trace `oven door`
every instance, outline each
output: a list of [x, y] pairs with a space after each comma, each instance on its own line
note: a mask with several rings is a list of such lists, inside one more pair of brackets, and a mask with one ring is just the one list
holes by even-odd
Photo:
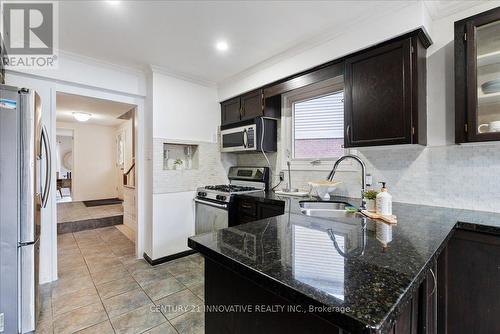
[[225, 130], [221, 131], [221, 152], [230, 152], [251, 151], [256, 149], [255, 137], [256, 125], [247, 125], [249, 126], [244, 126]]
[[218, 229], [227, 228], [228, 226], [228, 203], [218, 203], [200, 199], [196, 198], [195, 203], [196, 210], [195, 211], [195, 233], [196, 235], [209, 232], [212, 232]]

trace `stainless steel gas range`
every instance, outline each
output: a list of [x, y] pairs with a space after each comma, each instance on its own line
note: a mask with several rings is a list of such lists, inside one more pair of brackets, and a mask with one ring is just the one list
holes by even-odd
[[225, 185], [211, 185], [198, 188], [195, 200], [196, 209], [195, 212], [195, 233], [199, 234], [213, 231], [231, 226], [237, 225], [236, 214], [235, 196], [239, 194], [254, 193], [260, 192], [264, 194], [268, 190], [269, 180], [269, 167], [231, 167], [228, 174], [229, 184]]

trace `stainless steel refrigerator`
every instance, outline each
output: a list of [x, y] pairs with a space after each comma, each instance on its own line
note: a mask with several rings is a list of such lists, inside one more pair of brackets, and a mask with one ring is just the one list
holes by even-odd
[[28, 333], [34, 330], [39, 311], [39, 254], [42, 210], [46, 207], [50, 190], [51, 165], [49, 137], [46, 128], [41, 122], [41, 101], [39, 95], [32, 90], [0, 85], [0, 333], [3, 325], [4, 333]]

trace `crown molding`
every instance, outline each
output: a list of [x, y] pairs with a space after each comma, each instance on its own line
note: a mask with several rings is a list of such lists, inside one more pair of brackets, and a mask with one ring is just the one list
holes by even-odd
[[424, 4], [427, 11], [433, 21], [435, 21], [468, 9], [473, 7], [487, 3], [492, 0], [486, 0], [460, 1], [443, 1], [421, 0]]
[[82, 55], [67, 51], [63, 50], [58, 50], [59, 56], [64, 59], [65, 58], [76, 61], [81, 63], [103, 67], [109, 68], [109, 69], [126, 73], [130, 74], [131, 73], [135, 74], [139, 76], [145, 76], [145, 68], [142, 66], [127, 66], [113, 63], [99, 59], [87, 56]]
[[[352, 27], [373, 18], [377, 19], [386, 16], [388, 13], [382, 12], [374, 16], [373, 13], [368, 13], [360, 16], [341, 29], [328, 29], [323, 33], [315, 36], [315, 37], [306, 39], [287, 48], [283, 51], [270, 57], [235, 74], [227, 77], [217, 82], [217, 86], [221, 86], [239, 80], [252, 75], [284, 60], [291, 58], [328, 42], [342, 35], [346, 32], [352, 29]], [[415, 5], [415, 3], [407, 3], [400, 6], [396, 11], [400, 11], [409, 6]], [[303, 68], [302, 70], [307, 70], [307, 68]]]
[[199, 85], [212, 88], [217, 86], [215, 81], [208, 80], [199, 76], [193, 75], [183, 72], [170, 69], [162, 66], [154, 65], [149, 65], [150, 71], [154, 73], [158, 73], [167, 76], [174, 77], [174, 78], [190, 82]]

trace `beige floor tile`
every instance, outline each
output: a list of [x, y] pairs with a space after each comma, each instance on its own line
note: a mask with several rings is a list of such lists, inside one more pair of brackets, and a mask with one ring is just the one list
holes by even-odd
[[118, 265], [122, 266], [121, 265], [121, 263], [115, 257], [111, 258], [107, 258], [96, 261], [87, 261], [87, 265], [91, 273], [98, 272], [105, 270], [110, 270], [108, 269]]
[[112, 250], [113, 254], [118, 257], [120, 256], [133, 255], [135, 254], [135, 246], [130, 247], [126, 248], [114, 249]]
[[186, 272], [179, 275], [175, 276], [180, 282], [187, 286], [191, 286], [199, 284], [204, 282], [204, 275], [203, 271], [199, 270], [195, 270], [187, 272]]
[[132, 273], [136, 271], [143, 270], [152, 269], [153, 267], [148, 262], [143, 259], [137, 259], [133, 256], [128, 255], [128, 256], [119, 257], [119, 259], [124, 265], [127, 270], [128, 271]]
[[119, 295], [103, 300], [103, 303], [110, 318], [115, 317], [150, 303], [150, 300], [146, 294], [140, 289], [136, 289]]
[[166, 278], [156, 281], [149, 283], [143, 285], [143, 288], [147, 295], [153, 300], [157, 300], [182, 290], [185, 289], [185, 286], [173, 277], [166, 277]]
[[[118, 317], [112, 318], [111, 317], [111, 321], [116, 333], [121, 334], [128, 334], [141, 333], [147, 330], [155, 327], [161, 324], [167, 322], [163, 315], [159, 312], [154, 312], [154, 305], [151, 303], [140, 308], [124, 314]], [[166, 334], [167, 332], [161, 332]]]
[[168, 322], [164, 322], [164, 323], [149, 330], [143, 333], [146, 334], [178, 334], [178, 333], [172, 325]]
[[80, 334], [114, 334], [114, 331], [109, 320], [100, 323], [92, 326], [77, 332], [75, 333]]
[[203, 300], [204, 300], [204, 283], [198, 283], [198, 284], [191, 286], [188, 287], [196, 296]]
[[78, 243], [78, 246], [82, 252], [83, 254], [83, 249], [93, 248], [100, 247], [107, 247], [107, 244], [101, 240], [99, 239], [94, 239], [96, 240], [82, 242]]
[[175, 327], [179, 334], [204, 334], [204, 313], [202, 312], [193, 311], [184, 314], [171, 320], [172, 325]]
[[84, 257], [87, 255], [106, 254], [107, 254], [111, 253], [111, 249], [105, 245], [99, 245], [101, 246], [91, 247], [85, 247], [81, 249], [81, 252]]
[[128, 291], [134, 290], [140, 288], [136, 281], [129, 275], [125, 276], [127, 277], [121, 279], [105, 283], [101, 285], [97, 285], [98, 292], [102, 299], [107, 299], [114, 296], [121, 294]]
[[62, 280], [63, 280], [74, 277], [79, 277], [88, 276], [90, 275], [88, 269], [86, 265], [82, 265], [80, 266], [71, 268], [58, 268], [58, 278]]
[[191, 261], [186, 257], [178, 259], [168, 262], [160, 266], [164, 266], [171, 273], [175, 276], [183, 274], [187, 272], [196, 270], [200, 270], [200, 266], [195, 263]]
[[78, 247], [75, 242], [75, 246], [70, 248], [65, 249], [61, 249], [61, 247], [58, 243], [58, 257], [66, 255], [68, 256], [73, 255], [81, 255], [80, 249]]
[[52, 298], [56, 298], [62, 295], [77, 291], [82, 289], [94, 287], [94, 284], [90, 276], [77, 276], [61, 279], [61, 278], [54, 283], [54, 287], [52, 293]]
[[149, 283], [170, 277], [172, 277], [172, 276], [168, 271], [163, 268], [159, 268], [153, 267], [153, 268], [135, 271], [132, 274], [133, 278], [142, 286], [148, 283]]
[[98, 304], [94, 304], [79, 308], [73, 311], [64, 314], [55, 318], [53, 323], [54, 329], [54, 334], [60, 334], [73, 333], [79, 330], [81, 330], [101, 322], [107, 320], [107, 316], [105, 311], [100, 301]]
[[53, 324], [52, 322], [42, 322], [38, 324], [36, 330], [35, 329], [35, 334], [52, 334], [54, 333]]
[[92, 272], [91, 274], [92, 278], [96, 285], [99, 285], [108, 282], [116, 280], [127, 277], [130, 275], [120, 263], [118, 263], [110, 267], [98, 272]]
[[81, 307], [101, 302], [94, 286], [90, 288], [82, 289], [75, 292], [70, 293], [54, 297], [52, 301], [54, 317], [58, 316]]
[[198, 306], [203, 305], [203, 301], [197, 297], [196, 297], [190, 290], [186, 289], [168, 296], [155, 302], [156, 306], [160, 306], [162, 312], [169, 320], [174, 318], [186, 312], [191, 311], [197, 309]]

